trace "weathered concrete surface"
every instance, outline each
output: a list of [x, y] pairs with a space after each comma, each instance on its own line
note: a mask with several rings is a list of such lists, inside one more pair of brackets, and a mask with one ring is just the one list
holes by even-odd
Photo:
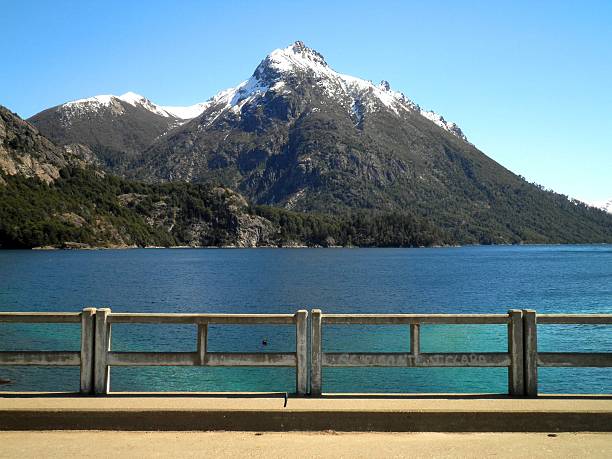
[[299, 457], [354, 457], [358, 458], [399, 457], [504, 457], [510, 458], [571, 457], [606, 458], [612, 457], [612, 434], [588, 434], [562, 433], [552, 438], [546, 434], [488, 433], [457, 434], [439, 433], [299, 433], [209, 432], [119, 432], [66, 431], [62, 432], [0, 432], [0, 457], [7, 458], [40, 457], [182, 457], [251, 457], [274, 458]]
[[25, 397], [21, 396], [0, 398], [0, 430], [168, 430], [321, 431], [326, 430], [351, 431], [458, 432], [558, 432], [563, 431], [586, 432], [612, 432], [612, 399], [603, 397], [518, 399], [502, 398], [365, 398], [356, 396], [343, 398], [291, 398], [284, 407], [284, 397], [209, 396], [199, 397], [191, 395], [187, 396], [164, 397], [152, 396], [65, 397]]

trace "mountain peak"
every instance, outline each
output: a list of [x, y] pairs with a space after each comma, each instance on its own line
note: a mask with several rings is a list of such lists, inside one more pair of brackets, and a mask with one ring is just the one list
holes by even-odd
[[304, 42], [300, 40], [296, 40], [291, 46], [294, 51], [298, 52], [302, 52], [309, 49], [304, 43]]
[[282, 74], [296, 70], [312, 70], [318, 72], [330, 70], [323, 56], [315, 50], [307, 47], [302, 41], [297, 41], [285, 48], [274, 50], [265, 58], [255, 71], [255, 75], [259, 77], [269, 72]]
[[298, 40], [284, 50], [291, 50], [295, 54], [302, 56], [304, 58], [309, 59], [313, 61], [323, 65], [327, 65], [327, 64], [322, 54], [313, 49], [306, 46], [302, 41]]
[[119, 99], [124, 101], [133, 105], [137, 103], [141, 103], [146, 102], [149, 100], [142, 95], [132, 92], [133, 91], [129, 91], [117, 97], [119, 98]]
[[379, 85], [379, 88], [384, 91], [390, 91], [391, 87], [389, 82], [385, 80], [382, 80]]
[[[320, 53], [298, 40], [288, 47], [272, 51], [258, 66], [250, 79], [238, 86], [219, 93], [212, 99], [213, 103], [219, 103], [238, 114], [246, 103], [258, 101], [268, 90], [284, 89], [293, 85], [296, 78], [301, 78], [301, 74], [307, 74], [316, 81], [316, 86], [320, 88], [334, 101], [349, 100], [345, 105], [350, 113], [363, 120], [363, 110], [371, 112], [377, 110], [377, 106], [383, 106], [399, 116], [403, 112], [417, 112], [443, 129], [466, 141], [466, 137], [456, 124], [448, 121], [435, 112], [424, 110], [400, 92], [394, 91], [388, 81], [382, 80], [377, 86], [370, 81], [337, 72], [330, 67]], [[219, 117], [216, 111], [211, 123]]]
[[161, 116], [166, 117], [173, 116], [173, 114], [167, 112], [163, 107], [159, 106], [151, 101], [145, 97], [133, 92], [129, 91], [118, 97], [118, 99], [131, 105], [135, 107], [140, 106], [151, 112]]

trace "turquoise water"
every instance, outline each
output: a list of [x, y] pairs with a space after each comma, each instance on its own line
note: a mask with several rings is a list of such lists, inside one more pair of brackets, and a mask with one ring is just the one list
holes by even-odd
[[[109, 306], [116, 312], [228, 312], [277, 313], [317, 307], [334, 313], [504, 313], [510, 308], [533, 308], [539, 312], [612, 313], [612, 245], [586, 246], [517, 246], [411, 249], [177, 249], [85, 251], [0, 251], [0, 311], [76, 311], [86, 306]], [[341, 368], [323, 370], [324, 392], [506, 392], [506, 369]], [[168, 391], [183, 390], [214, 391], [294, 391], [295, 376], [293, 369], [272, 368], [237, 369], [233, 368], [141, 367], [112, 369], [112, 390]], [[286, 326], [211, 326], [209, 334], [210, 351], [257, 352], [291, 351], [295, 344], [294, 329]], [[423, 326], [422, 352], [505, 351], [506, 333], [504, 326]], [[325, 351], [388, 352], [409, 350], [408, 327], [326, 326], [323, 333]], [[156, 350], [191, 351], [195, 349], [195, 326], [119, 325], [113, 326], [113, 350]], [[78, 350], [80, 333], [76, 325], [30, 325], [0, 324], [0, 350]], [[539, 349], [543, 351], [585, 351], [612, 352], [612, 326], [547, 326], [539, 328]], [[551, 393], [612, 393], [612, 369], [575, 369], [540, 369], [540, 391]], [[0, 377], [14, 381], [2, 390], [77, 390], [78, 368], [0, 367]]]

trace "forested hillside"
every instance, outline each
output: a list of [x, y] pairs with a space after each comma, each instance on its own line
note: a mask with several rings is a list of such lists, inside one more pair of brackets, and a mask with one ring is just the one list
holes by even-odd
[[61, 170], [59, 178], [49, 184], [36, 179], [19, 176], [4, 176], [5, 185], [0, 186], [0, 248], [69, 247], [192, 246], [233, 246], [238, 247], [307, 245], [312, 246], [352, 245], [361, 246], [419, 246], [451, 243], [452, 239], [425, 222], [406, 215], [362, 213], [340, 216], [305, 214], [264, 206], [251, 207], [243, 197], [228, 189], [208, 185], [174, 184], [152, 185], [129, 181], [90, 170], [67, 168]]

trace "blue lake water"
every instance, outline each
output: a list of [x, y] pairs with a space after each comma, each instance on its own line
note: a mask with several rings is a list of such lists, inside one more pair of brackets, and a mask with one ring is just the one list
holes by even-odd
[[[612, 245], [585, 246], [514, 246], [412, 249], [159, 249], [91, 251], [0, 251], [0, 311], [77, 311], [86, 306], [111, 307], [114, 312], [208, 312], [291, 313], [298, 309], [321, 308], [324, 312], [347, 313], [504, 313], [511, 308], [533, 308], [539, 312], [612, 313]], [[507, 369], [337, 368], [323, 370], [324, 392], [507, 392]], [[115, 391], [294, 391], [295, 371], [283, 368], [141, 367], [112, 369], [111, 389]], [[325, 326], [323, 335], [325, 351], [397, 352], [409, 350], [409, 332], [406, 326]], [[209, 351], [266, 352], [293, 351], [295, 344], [294, 328], [282, 326], [210, 326]], [[423, 326], [422, 352], [506, 351], [506, 326], [475, 325], [471, 326]], [[112, 349], [128, 351], [194, 351], [196, 341], [196, 326], [138, 325], [114, 325]], [[40, 325], [0, 324], [0, 350], [78, 350], [79, 330], [77, 325]], [[612, 352], [612, 326], [540, 326], [539, 350]], [[547, 393], [612, 393], [612, 368], [552, 369], [540, 369], [540, 391]], [[1, 390], [78, 390], [78, 368], [0, 367], [0, 377], [13, 381]]]

